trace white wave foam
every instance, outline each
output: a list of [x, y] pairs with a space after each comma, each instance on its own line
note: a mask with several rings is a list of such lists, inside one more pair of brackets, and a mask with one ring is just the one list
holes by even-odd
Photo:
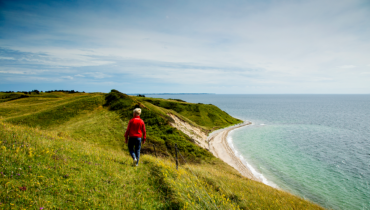
[[230, 143], [232, 143], [232, 137], [228, 136], [227, 138], [227, 142]]
[[276, 184], [271, 181], [267, 180], [267, 178], [261, 173], [260, 173], [255, 169], [246, 161], [245, 161], [243, 157], [241, 160], [242, 160], [243, 164], [247, 166], [248, 168], [252, 173], [252, 174], [260, 180], [265, 184], [278, 189], [279, 188]]
[[231, 132], [230, 132], [227, 138], [227, 143], [228, 141], [229, 146], [233, 151], [234, 152], [236, 157], [238, 157], [241, 161], [252, 173], [252, 174], [260, 180], [265, 184], [275, 188], [278, 189], [280, 188], [277, 185], [271, 181], [267, 180], [267, 179], [263, 174], [258, 172], [254, 167], [247, 162], [247, 161], [240, 153], [240, 156], [238, 152], [235, 148], [233, 144], [233, 140], [231, 136], [229, 136]]

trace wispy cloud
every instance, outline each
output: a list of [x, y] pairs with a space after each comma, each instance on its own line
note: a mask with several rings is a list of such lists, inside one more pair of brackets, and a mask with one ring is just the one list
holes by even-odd
[[74, 78], [71, 76], [62, 76], [61, 78], [71, 80]]
[[358, 67], [354, 65], [342, 65], [344, 66], [340, 66], [340, 68], [349, 69]]
[[16, 59], [12, 57], [8, 57], [0, 56], [0, 59], [3, 60], [14, 60]]
[[114, 2], [110, 4], [98, 5], [92, 2], [89, 6], [82, 8], [78, 6], [79, 2], [64, 2], [52, 1], [47, 4], [40, 2], [6, 2], [1, 10], [4, 19], [0, 20], [0, 73], [11, 79], [16, 74], [32, 75], [58, 82], [79, 85], [84, 84], [87, 88], [94, 82], [94, 88], [103, 83], [129, 90], [133, 84], [140, 85], [144, 92], [155, 92], [171, 86], [180, 92], [234, 92], [242, 93], [246, 91], [246, 85], [268, 89], [274, 86], [274, 92], [286, 93], [290, 90], [308, 92], [306, 87], [310, 87], [313, 93], [327, 92], [340, 93], [342, 86], [352, 87], [356, 83], [355, 93], [360, 89], [367, 90], [370, 86], [360, 75], [369, 67], [370, 31], [365, 29], [370, 27], [368, 19], [370, 15], [369, 4], [363, 0], [287, 1], [281, 2], [239, 1], [189, 1], [185, 2], [173, 2], [169, 4], [163, 1]]
[[102, 79], [106, 78], [111, 77], [111, 76], [101, 72], [88, 72], [84, 74], [97, 79]]
[[21, 71], [15, 71], [17, 70], [12, 71], [8, 71], [0, 70], [0, 75], [1, 73], [6, 74], [27, 74], [27, 72]]

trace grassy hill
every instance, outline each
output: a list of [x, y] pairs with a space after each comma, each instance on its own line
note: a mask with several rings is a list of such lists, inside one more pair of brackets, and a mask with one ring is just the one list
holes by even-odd
[[[114, 90], [110, 94], [95, 93], [91, 94], [85, 93], [42, 93], [0, 102], [0, 209], [174, 209], [320, 209], [320, 207], [302, 199], [240, 176], [238, 172], [215, 157], [208, 151], [197, 146], [185, 134], [169, 125], [171, 119], [166, 113], [171, 113], [207, 132], [241, 122], [212, 105], [195, 104], [172, 100], [136, 97], [127, 95]], [[144, 147], [139, 167], [133, 167], [131, 158], [128, 154], [123, 135], [134, 107], [141, 107], [143, 111], [142, 116], [147, 126], [148, 140]], [[176, 170], [174, 158], [174, 144], [178, 144], [180, 154], [180, 168]], [[153, 143], [156, 148], [158, 157], [154, 156]]]

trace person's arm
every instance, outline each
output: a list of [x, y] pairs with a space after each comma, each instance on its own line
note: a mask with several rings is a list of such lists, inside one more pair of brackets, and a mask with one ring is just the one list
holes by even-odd
[[127, 145], [128, 141], [128, 137], [130, 128], [131, 120], [130, 120], [128, 124], [127, 129], [124, 136], [125, 138], [125, 142]]
[[143, 123], [143, 127], [142, 125], [143, 131], [142, 129], [143, 137], [143, 145], [145, 143], [146, 139], [146, 130], [144, 122]]

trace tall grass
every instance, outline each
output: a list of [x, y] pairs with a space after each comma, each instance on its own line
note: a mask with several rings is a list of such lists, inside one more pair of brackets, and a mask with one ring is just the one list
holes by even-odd
[[94, 96], [86, 97], [66, 103], [51, 107], [51, 108], [32, 114], [24, 116], [16, 117], [6, 120], [8, 122], [15, 124], [20, 124], [29, 126], [34, 127], [38, 126], [42, 128], [46, 128], [50, 127], [64, 123], [68, 121], [74, 117], [84, 112], [86, 113], [95, 109], [100, 106], [104, 103], [104, 97], [101, 95], [96, 95]]
[[225, 112], [221, 110], [217, 107], [213, 105], [209, 104], [204, 104], [198, 103], [198, 104], [183, 102], [185, 101], [174, 100], [170, 100], [153, 98], [149, 98], [137, 97], [138, 100], [147, 102], [159, 107], [166, 108], [164, 109], [172, 110], [194, 122], [198, 125], [202, 126], [206, 128], [210, 131], [221, 128], [229, 126], [233, 124], [241, 123], [242, 121], [238, 119], [232, 117]]
[[320, 209], [320, 207], [289, 194], [241, 177], [227, 166], [220, 163], [213, 165], [208, 164], [198, 165], [187, 164], [180, 166], [180, 170], [176, 170], [174, 162], [170, 159], [164, 159], [146, 155], [142, 156], [139, 167], [132, 167], [131, 159], [126, 152], [109, 149], [104, 149], [93, 144], [77, 141], [73, 139], [58, 136], [56, 132], [44, 131], [34, 128], [22, 127], [0, 122], [0, 136], [2, 140], [0, 144], [1, 159], [0, 170], [0, 205], [3, 209], [16, 208], [38, 209], [42, 208], [49, 209], [179, 209]]
[[[22, 98], [0, 103], [0, 116], [11, 104], [21, 112], [0, 120], [0, 209], [202, 209], [321, 209], [321, 207], [297, 197], [243, 177], [233, 168], [213, 156], [207, 151], [195, 145], [186, 135], [170, 126], [167, 113], [170, 112], [194, 124], [194, 122], [172, 110], [116, 92], [113, 100], [106, 100], [102, 94], [82, 94], [78, 95], [60, 94], [45, 94], [36, 97]], [[139, 167], [134, 167], [122, 137], [133, 107], [137, 106], [144, 108], [143, 117], [148, 126], [148, 142], [144, 145]], [[173, 145], [178, 143], [180, 163], [178, 171], [175, 166]], [[21, 111], [37, 105], [41, 110], [30, 113]], [[155, 144], [159, 157], [153, 156], [153, 144]]]
[[163, 194], [158, 194], [159, 183], [156, 177], [152, 176], [148, 170], [142, 170], [151, 163], [144, 157], [139, 168], [132, 167], [131, 160], [125, 152], [108, 149], [103, 149], [94, 145], [58, 136], [56, 133], [6, 124], [1, 122], [0, 136], [2, 140], [0, 144], [1, 152], [0, 179], [0, 207], [7, 209], [11, 207], [37, 209], [41, 208], [50, 209], [58, 208], [77, 209], [162, 209], [167, 205]]
[[16, 100], [9, 101], [0, 103], [0, 115], [2, 118], [6, 118], [19, 117], [23, 115], [29, 115], [37, 112], [41, 112], [48, 109], [51, 109], [56, 106], [60, 106], [78, 99], [85, 97], [90, 97], [94, 95], [90, 94], [69, 94], [71, 95], [65, 94], [48, 94], [44, 93], [39, 95], [31, 95], [25, 98], [19, 98]]
[[154, 150], [152, 144], [154, 144], [158, 155], [165, 157], [169, 155], [174, 155], [175, 150], [174, 149], [175, 144], [184, 152], [184, 156], [191, 162], [195, 163], [208, 162], [214, 161], [215, 157], [208, 151], [196, 145], [192, 139], [177, 129], [171, 126], [169, 122], [173, 120], [166, 114], [171, 112], [179, 115], [179, 114], [151, 104], [143, 103], [137, 99], [140, 97], [132, 97], [114, 90], [106, 95], [106, 102], [105, 106], [110, 110], [116, 112], [125, 123], [132, 118], [132, 111], [134, 108], [139, 107], [143, 109], [141, 116], [145, 123], [147, 133], [148, 144], [144, 145], [142, 149], [143, 153], [149, 153], [153, 154]]

